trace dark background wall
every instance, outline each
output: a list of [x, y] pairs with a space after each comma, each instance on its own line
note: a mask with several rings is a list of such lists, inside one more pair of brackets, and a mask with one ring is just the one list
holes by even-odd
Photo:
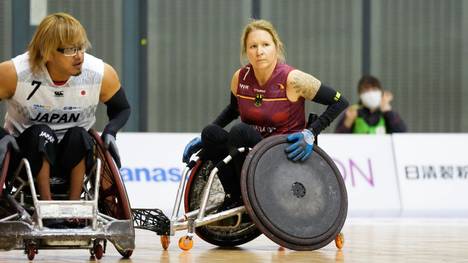
[[[439, 1], [435, 0], [298, 0], [293, 1], [273, 0], [141, 0], [46, 0], [47, 13], [68, 12], [77, 17], [87, 29], [93, 48], [88, 52], [103, 59], [117, 70], [133, 108], [131, 119], [124, 129], [128, 131], [197, 132], [220, 112], [228, 102], [230, 78], [239, 65], [240, 35], [244, 25], [253, 17], [268, 19], [275, 25], [286, 47], [286, 59], [289, 64], [313, 75], [343, 93], [352, 103], [357, 101], [356, 83], [362, 74], [369, 73], [380, 78], [385, 88], [393, 92], [395, 97], [393, 105], [406, 121], [411, 132], [468, 132], [468, 107], [465, 102], [468, 96], [468, 0]], [[29, 0], [0, 0], [0, 61], [6, 60], [23, 52], [35, 28], [28, 19], [31, 13]], [[100, 107], [96, 128], [101, 129], [106, 122], [105, 109]], [[321, 112], [323, 107], [309, 103], [308, 111]], [[325, 131], [331, 132], [333, 127]]]

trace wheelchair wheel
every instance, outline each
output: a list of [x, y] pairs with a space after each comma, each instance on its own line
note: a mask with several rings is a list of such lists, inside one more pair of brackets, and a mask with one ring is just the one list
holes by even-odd
[[[95, 158], [98, 158], [102, 160], [101, 171], [101, 175], [99, 197], [98, 204], [99, 202], [99, 211], [102, 213], [117, 219], [133, 221], [130, 205], [126, 190], [117, 167], [114, 162], [109, 152], [104, 147], [104, 145], [99, 135], [93, 130], [89, 131], [95, 142]], [[114, 243], [117, 250], [124, 258], [128, 258], [133, 254], [133, 249], [124, 249]], [[131, 243], [134, 243], [134, 229], [132, 229], [133, 236], [128, 238], [132, 240]]]
[[[232, 217], [203, 226], [195, 228], [196, 234], [205, 241], [214, 245], [225, 247], [230, 247], [240, 245], [250, 241], [258, 237], [261, 233], [250, 219], [241, 221], [240, 225], [226, 225], [222, 222], [233, 218], [237, 219], [237, 215]], [[207, 161], [203, 162], [199, 160], [196, 166], [193, 168], [187, 183], [184, 196], [185, 198], [185, 212], [189, 212], [198, 209], [200, 206], [204, 188], [207, 182], [210, 172], [214, 166], [211, 161]], [[211, 204], [222, 204], [225, 194], [220, 181], [217, 176], [215, 176], [208, 202], [208, 206]]]
[[309, 159], [303, 162], [293, 162], [287, 159], [284, 150], [289, 144], [284, 134], [264, 139], [249, 153], [242, 168], [241, 183], [242, 194], [246, 209], [253, 220], [262, 233], [281, 246], [295, 250], [313, 250], [318, 249], [328, 244], [338, 237], [346, 219], [348, 205], [346, 188], [342, 176], [331, 158], [319, 146], [314, 146], [314, 152]]
[[8, 170], [10, 159], [10, 151], [7, 151], [7, 152], [3, 161], [1, 173], [0, 171], [0, 197], [2, 196], [3, 188], [5, 187], [6, 179], [8, 175]]

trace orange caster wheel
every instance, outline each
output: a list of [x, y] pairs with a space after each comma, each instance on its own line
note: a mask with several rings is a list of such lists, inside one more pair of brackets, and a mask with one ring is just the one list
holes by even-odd
[[335, 244], [338, 249], [342, 249], [344, 245], [344, 237], [343, 233], [339, 233], [336, 237], [335, 240]]
[[186, 236], [179, 238], [179, 248], [185, 251], [186, 251], [190, 250], [193, 246], [193, 242], [192, 237]]
[[160, 238], [161, 244], [164, 250], [167, 250], [170, 244], [170, 237], [166, 235], [161, 235]]

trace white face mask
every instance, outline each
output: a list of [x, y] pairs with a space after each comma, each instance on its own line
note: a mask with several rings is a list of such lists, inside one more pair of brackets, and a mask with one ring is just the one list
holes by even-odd
[[360, 95], [361, 102], [362, 102], [364, 106], [372, 110], [374, 110], [380, 107], [381, 100], [382, 96], [382, 94], [381, 90], [371, 90], [373, 91], [368, 91], [361, 94]]

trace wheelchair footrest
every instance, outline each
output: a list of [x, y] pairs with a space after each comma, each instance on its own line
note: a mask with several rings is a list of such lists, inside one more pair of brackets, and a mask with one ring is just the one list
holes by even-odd
[[38, 201], [37, 208], [40, 212], [40, 216], [43, 218], [94, 218], [97, 214], [97, 204], [93, 201], [88, 201], [80, 200], [78, 201]]
[[170, 221], [166, 215], [159, 209], [132, 209], [134, 224], [135, 228], [138, 228], [148, 230], [155, 232], [159, 235], [170, 235]]

